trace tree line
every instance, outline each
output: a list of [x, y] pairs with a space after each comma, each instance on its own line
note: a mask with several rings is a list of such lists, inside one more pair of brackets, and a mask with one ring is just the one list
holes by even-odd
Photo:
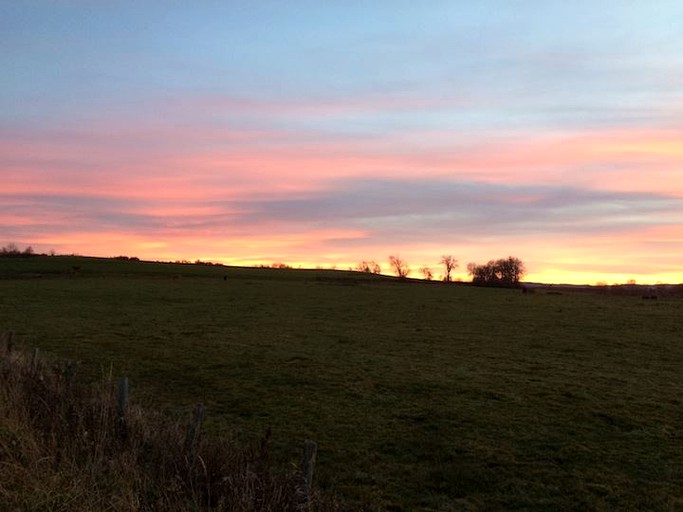
[[[480, 286], [511, 287], [519, 286], [519, 283], [526, 271], [524, 264], [518, 257], [509, 256], [509, 257], [490, 261], [485, 264], [467, 263], [468, 274], [472, 280], [472, 284]], [[390, 255], [388, 259], [391, 270], [398, 278], [405, 279], [411, 273], [411, 269], [406, 260], [397, 255]], [[438, 263], [444, 268], [443, 282], [452, 282], [452, 272], [459, 267], [459, 262], [453, 255], [442, 255]], [[380, 265], [374, 261], [361, 261], [354, 270], [378, 274], [382, 272]], [[424, 279], [433, 280], [433, 271], [428, 267], [422, 267], [420, 271]]]
[[[467, 263], [467, 271], [472, 280], [472, 284], [481, 286], [516, 287], [525, 273], [525, 266], [519, 258], [508, 256], [510, 257], [490, 261], [485, 264]], [[391, 271], [399, 278], [406, 279], [412, 270], [406, 260], [397, 255], [390, 255], [388, 259]], [[0, 249], [0, 257], [27, 257], [43, 255], [35, 252], [31, 246], [26, 247], [23, 251], [15, 244], [10, 243]], [[447, 254], [440, 257], [439, 264], [444, 268], [443, 277], [443, 282], [452, 282], [452, 272], [459, 267], [459, 261], [453, 255]], [[380, 274], [382, 270], [380, 265], [372, 260], [359, 262], [354, 270], [367, 273]], [[434, 276], [430, 267], [421, 267], [420, 272], [425, 280], [432, 280]], [[273, 268], [292, 268], [286, 264], [277, 262], [269, 266]], [[137, 257], [118, 256], [114, 258], [135, 261], [140, 261]], [[194, 264], [215, 265], [220, 265], [197, 260]], [[184, 260], [175, 263], [192, 263]], [[54, 251], [50, 254], [54, 255]]]
[[26, 257], [37, 256], [34, 250], [31, 246], [26, 247], [22, 252], [17, 245], [11, 243], [6, 246], [0, 247], [0, 257]]
[[495, 260], [491, 260], [487, 263], [483, 265], [478, 265], [474, 263], [469, 263], [467, 267], [468, 274], [472, 276], [472, 283], [476, 285], [506, 287], [516, 287], [525, 273], [525, 268], [523, 262], [518, 258], [510, 256], [511, 257]]

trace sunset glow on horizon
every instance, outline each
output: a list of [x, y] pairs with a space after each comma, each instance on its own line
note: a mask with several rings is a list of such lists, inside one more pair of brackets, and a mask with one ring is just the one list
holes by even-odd
[[421, 267], [430, 267], [437, 279], [443, 272], [438, 259], [448, 253], [460, 261], [454, 278], [468, 280], [466, 265], [514, 255], [526, 263], [528, 281], [581, 284], [612, 283], [683, 283], [683, 4], [676, 2], [515, 2], [489, 0], [472, 4], [436, 1], [424, 5], [402, 2], [208, 2], [188, 3], [46, 1], [1, 3], [2, 76], [0, 80], [0, 245], [32, 246], [36, 251], [97, 256], [133, 255], [146, 260], [202, 260], [234, 265], [285, 263], [293, 267], [346, 269], [372, 259], [389, 275], [388, 255], [402, 255], [417, 278]]

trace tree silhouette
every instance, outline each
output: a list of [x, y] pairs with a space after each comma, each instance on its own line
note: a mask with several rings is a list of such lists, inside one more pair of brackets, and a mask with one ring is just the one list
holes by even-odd
[[371, 273], [376, 274], [381, 274], [381, 266], [374, 261], [361, 261], [356, 268], [356, 270], [363, 272]]
[[433, 279], [433, 274], [430, 268], [428, 267], [422, 267], [420, 270], [424, 277], [424, 279], [429, 281]]
[[451, 274], [452, 270], [459, 266], [458, 261], [451, 255], [443, 255], [441, 258], [440, 263], [444, 265], [445, 269], [444, 279], [443, 280], [447, 282], [452, 282]]
[[389, 263], [395, 274], [400, 278], [406, 278], [411, 271], [407, 263], [400, 257], [392, 254], [389, 258]]
[[505, 259], [491, 260], [486, 265], [479, 265], [475, 263], [469, 263], [467, 267], [469, 273], [472, 277], [472, 283], [476, 285], [508, 287], [516, 287], [526, 271], [523, 262], [518, 258], [511, 256]]
[[0, 255], [5, 256], [17, 256], [21, 254], [21, 252], [16, 244], [12, 243], [10, 243], [6, 246], [2, 247], [2, 249], [0, 249]]
[[29, 257], [37, 255], [32, 247], [33, 246], [27, 246], [22, 252], [17, 245], [13, 243], [10, 243], [6, 246], [0, 248], [0, 257]]

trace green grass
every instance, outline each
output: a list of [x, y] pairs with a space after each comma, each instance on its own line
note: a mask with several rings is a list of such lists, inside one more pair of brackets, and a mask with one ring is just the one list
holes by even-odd
[[683, 328], [683, 300], [644, 301], [639, 298], [566, 293], [558, 295], [390, 280], [352, 273], [229, 268], [54, 257], [0, 260], [0, 330], [15, 330], [24, 343], [60, 357], [81, 361], [82, 372], [96, 373], [113, 363], [116, 373], [130, 376], [133, 399], [182, 414], [198, 400], [208, 405], [208, 428], [219, 434], [256, 437], [272, 426], [276, 449], [285, 457], [295, 457], [300, 442], [309, 437], [320, 444], [315, 479], [322, 488], [342, 495], [348, 502], [379, 510], [677, 510], [683, 507]]

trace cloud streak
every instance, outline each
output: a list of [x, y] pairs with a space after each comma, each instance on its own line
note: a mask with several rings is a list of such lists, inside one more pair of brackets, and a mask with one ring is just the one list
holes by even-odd
[[[550, 245], [557, 248], [576, 245], [576, 240], [610, 240], [610, 247], [657, 247], [657, 252], [668, 257], [679, 251], [683, 241], [679, 219], [683, 217], [683, 200], [678, 197], [652, 193], [600, 192], [576, 188], [522, 185], [518, 186], [473, 182], [402, 180], [349, 180], [296, 199], [238, 200], [178, 203], [161, 199], [106, 199], [83, 196], [3, 196], [0, 214], [10, 227], [10, 234], [54, 241], [73, 238], [75, 225], [80, 232], [139, 240], [131, 246], [149, 255], [167, 252], [166, 257], [181, 259], [179, 248], [202, 245], [201, 252], [226, 261], [255, 261], [259, 258], [309, 262], [311, 252], [320, 255], [320, 261], [346, 264], [362, 257], [380, 259], [390, 252], [399, 251], [426, 259], [424, 252], [439, 247], [467, 248], [471, 259], [487, 257], [477, 251], [497, 246], [528, 251], [527, 259], [536, 257], [537, 251], [528, 247]], [[575, 269], [577, 263], [564, 265]]]

